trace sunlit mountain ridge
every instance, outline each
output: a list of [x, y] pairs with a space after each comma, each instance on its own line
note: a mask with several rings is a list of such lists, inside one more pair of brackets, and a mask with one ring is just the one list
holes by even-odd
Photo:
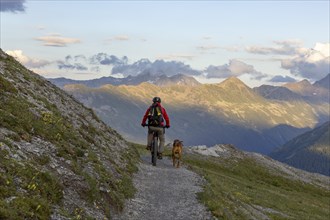
[[[64, 85], [64, 89], [86, 105], [94, 109], [99, 116], [107, 123], [115, 128], [128, 139], [145, 141], [145, 130], [140, 127], [140, 121], [145, 110], [151, 103], [152, 96], [160, 96], [170, 116], [173, 127], [166, 132], [170, 140], [179, 137], [183, 139], [189, 144], [202, 144], [211, 145], [219, 143], [232, 143], [245, 150], [267, 153], [298, 135], [325, 121], [329, 116], [329, 102], [324, 101], [327, 94], [318, 92], [314, 97], [319, 97], [318, 102], [314, 102], [297, 93], [284, 87], [285, 92], [276, 99], [271, 99], [254, 89], [250, 88], [239, 79], [234, 77], [230, 77], [222, 82], [215, 84], [179, 84], [180, 80], [160, 86], [147, 81], [136, 85], [113, 85], [107, 84], [97, 88], [78, 85]], [[288, 99], [284, 98], [287, 94], [293, 98]], [[320, 92], [326, 88], [319, 88]], [[318, 88], [315, 84], [310, 86]]]

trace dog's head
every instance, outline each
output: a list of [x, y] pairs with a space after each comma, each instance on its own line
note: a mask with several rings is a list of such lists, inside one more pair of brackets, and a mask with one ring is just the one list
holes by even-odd
[[173, 147], [181, 147], [184, 145], [182, 143], [184, 142], [177, 139], [175, 139], [173, 143]]

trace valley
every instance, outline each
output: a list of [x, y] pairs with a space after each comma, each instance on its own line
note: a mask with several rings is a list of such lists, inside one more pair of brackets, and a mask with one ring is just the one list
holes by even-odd
[[262, 96], [261, 91], [250, 88], [237, 78], [233, 77], [218, 84], [181, 84], [177, 81], [161, 86], [147, 82], [143, 82], [137, 85], [115, 85], [107, 84], [97, 88], [93, 88], [80, 84], [68, 84], [63, 86], [64, 90], [95, 111], [98, 116], [110, 126], [113, 127], [129, 140], [143, 143], [145, 139], [145, 130], [140, 127], [140, 121], [145, 111], [151, 103], [152, 97], [157, 96], [162, 98], [163, 104], [170, 116], [172, 127], [167, 131], [168, 141], [179, 137], [184, 140], [190, 145], [205, 144], [209, 146], [219, 143], [232, 143], [244, 150], [258, 152], [266, 154], [300, 134], [327, 120], [329, 116], [329, 103], [324, 101], [312, 102], [295, 93], [298, 99], [286, 99], [286, 94], [290, 97], [293, 92], [287, 89], [288, 93], [280, 93], [282, 98], [270, 98]]

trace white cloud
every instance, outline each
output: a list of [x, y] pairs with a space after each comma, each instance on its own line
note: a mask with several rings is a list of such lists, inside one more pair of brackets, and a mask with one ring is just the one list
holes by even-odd
[[197, 49], [204, 51], [209, 50], [213, 50], [219, 48], [218, 46], [212, 45], [206, 45], [204, 46], [198, 46]]
[[204, 71], [204, 75], [209, 78], [226, 78], [231, 76], [235, 76], [237, 77], [245, 74], [249, 74], [252, 78], [256, 79], [260, 79], [266, 76], [265, 75], [265, 74], [255, 70], [255, 68], [251, 65], [245, 63], [236, 59], [229, 60], [229, 64], [225, 64], [220, 66], [210, 66]]
[[330, 73], [330, 56], [329, 58], [330, 44], [328, 43], [316, 43], [315, 47], [311, 49], [302, 48], [298, 51], [296, 55], [292, 57], [287, 59], [283, 59], [281, 63], [282, 68], [290, 70], [291, 73], [295, 75], [314, 80], [317, 80], [321, 78]]
[[60, 35], [54, 35], [50, 36], [45, 36], [36, 38], [36, 40], [44, 42], [43, 45], [46, 46], [64, 47], [65, 47], [69, 44], [79, 43], [82, 42], [78, 39], [74, 38], [61, 37]]
[[230, 60], [230, 62], [228, 68], [234, 75], [240, 75], [244, 73], [251, 73], [255, 72], [254, 67], [238, 60], [237, 60], [233, 59], [235, 60]]
[[45, 60], [41, 60], [28, 57], [29, 56], [24, 55], [22, 50], [12, 50], [14, 51], [9, 50], [5, 52], [11, 56], [12, 56], [22, 64], [27, 67], [30, 68], [40, 68], [44, 66], [49, 65], [51, 62]]
[[125, 35], [119, 35], [115, 36], [111, 38], [106, 39], [105, 42], [106, 43], [110, 43], [114, 41], [128, 41], [130, 40], [129, 36]]
[[195, 56], [191, 54], [170, 54], [166, 55], [161, 55], [156, 57], [156, 59], [162, 59], [170, 61], [171, 60], [182, 60], [182, 59], [186, 60], [190, 60], [194, 59]]
[[296, 52], [300, 50], [301, 43], [302, 44], [300, 40], [287, 40], [283, 41], [274, 41], [273, 43], [277, 44], [276, 45], [276, 46], [269, 47], [257, 46], [249, 46], [245, 48], [246, 51], [250, 53], [256, 54], [269, 55], [267, 54], [286, 55], [292, 55], [298, 53]]
[[238, 52], [242, 49], [238, 46], [229, 46], [225, 47], [222, 47], [220, 48], [229, 52]]
[[129, 37], [125, 35], [119, 35], [117, 37], [116, 35], [113, 39], [115, 40], [122, 41], [128, 41], [129, 39]]

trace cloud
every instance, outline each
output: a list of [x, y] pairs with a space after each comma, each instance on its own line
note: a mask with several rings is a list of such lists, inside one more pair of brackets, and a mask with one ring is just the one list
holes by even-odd
[[226, 47], [220, 47], [220, 48], [229, 52], [239, 52], [241, 50], [239, 46], [228, 46]]
[[183, 59], [187, 60], [191, 60], [196, 56], [189, 54], [169, 54], [167, 55], [159, 56], [155, 57], [158, 59], [171, 60], [179, 60]]
[[207, 68], [204, 72], [207, 78], [226, 78], [232, 76], [237, 76], [235, 77], [245, 74], [251, 74], [251, 76], [255, 79], [260, 79], [266, 76], [266, 75], [261, 73], [261, 72], [256, 71], [253, 66], [245, 63], [241, 61], [234, 59], [233, 59], [229, 61], [229, 64], [225, 64], [220, 66], [214, 66], [212, 65]]
[[88, 70], [88, 68], [82, 64], [78, 63], [76, 63], [72, 64], [61, 61], [59, 61], [57, 62], [58, 66], [59, 69], [74, 70], [83, 71]]
[[36, 40], [44, 42], [43, 45], [46, 46], [62, 47], [66, 47], [69, 44], [80, 43], [81, 41], [79, 39], [73, 38], [62, 37], [58, 35], [51, 35], [53, 36], [48, 36], [40, 37], [36, 38]]
[[306, 49], [302, 48], [296, 55], [292, 57], [287, 59], [283, 59], [281, 63], [281, 67], [290, 71], [292, 74], [313, 80], [316, 80], [322, 78], [327, 75], [330, 71], [330, 58], [329, 54], [330, 48], [330, 43], [316, 43], [315, 47], [311, 49]]
[[81, 63], [86, 63], [87, 59], [86, 58], [84, 55], [77, 55], [75, 56], [67, 55], [64, 60], [64, 61], [59, 60], [57, 61], [57, 65], [58, 69], [63, 70], [61, 69], [68, 70], [73, 70], [84, 71], [88, 70], [88, 66], [87, 68], [84, 64]]
[[220, 47], [213, 45], [206, 45], [204, 46], [198, 46], [197, 49], [200, 50], [205, 51], [217, 49]]
[[155, 62], [151, 62], [147, 59], [142, 59], [132, 64], [121, 65], [115, 66], [112, 69], [112, 74], [121, 74], [126, 77], [130, 75], [134, 76], [143, 73], [148, 73], [154, 75], [161, 75], [166, 74], [164, 75], [170, 76], [178, 74], [197, 75], [201, 74], [200, 73], [200, 72], [193, 69], [190, 66], [178, 61], [172, 61], [156, 60]]
[[131, 39], [126, 35], [119, 35], [115, 36], [111, 38], [105, 40], [106, 43], [111, 43], [113, 41], [128, 41]]
[[123, 65], [127, 64], [128, 60], [129, 59], [125, 56], [121, 58], [119, 58], [113, 55], [109, 55], [105, 53], [98, 53], [90, 58], [90, 63], [95, 65], [99, 64], [104, 65]]
[[79, 63], [77, 62], [80, 57], [83, 57], [84, 59], [84, 56], [80, 55], [72, 57], [73, 56], [67, 55], [69, 56], [66, 56], [64, 61], [59, 60], [57, 63], [58, 69], [71, 70], [73, 70], [84, 71], [89, 69], [81, 63]]
[[256, 54], [269, 55], [267, 54], [286, 55], [291, 55], [295, 54], [300, 50], [299, 48], [301, 47], [302, 43], [300, 40], [287, 40], [283, 41], [272, 41], [277, 45], [272, 47], [253, 46], [249, 46], [245, 48], [246, 51], [250, 53]]
[[119, 41], [128, 41], [129, 39], [129, 37], [125, 35], [118, 35], [120, 36], [116, 36], [112, 39]]
[[14, 12], [12, 13], [20, 12], [24, 12], [25, 10], [25, 5], [24, 7], [25, 0], [0, 0], [0, 12]]
[[275, 76], [268, 81], [271, 82], [280, 83], [289, 82], [295, 82], [297, 81], [293, 78], [288, 76], [277, 75]]
[[92, 72], [100, 73], [102, 71], [109, 71], [109, 67], [107, 66], [114, 66], [123, 65], [127, 63], [128, 58], [125, 55], [123, 58], [119, 58], [113, 55], [109, 55], [105, 53], [99, 53], [89, 57], [87, 57], [83, 55], [73, 55], [75, 56], [69, 55], [65, 56], [64, 59], [56, 61], [57, 67], [58, 69], [63, 70], [77, 70], [81, 73], [88, 70]]
[[24, 55], [22, 50], [15, 50], [11, 51], [9, 49], [6, 53], [18, 60], [20, 63], [29, 68], [40, 68], [45, 66], [51, 64], [51, 62], [44, 60], [34, 59], [29, 57], [25, 55]]

